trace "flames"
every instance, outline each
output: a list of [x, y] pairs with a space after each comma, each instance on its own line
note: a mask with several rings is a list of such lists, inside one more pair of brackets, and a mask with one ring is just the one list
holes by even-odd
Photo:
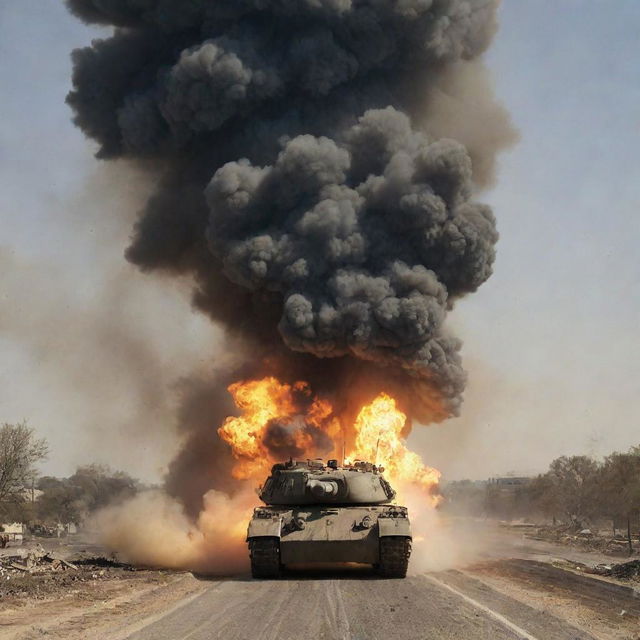
[[267, 458], [264, 442], [264, 432], [271, 421], [280, 418], [289, 419], [295, 412], [292, 396], [292, 387], [278, 382], [275, 378], [270, 377], [263, 380], [234, 383], [228, 387], [236, 405], [242, 412], [241, 417], [228, 417], [218, 431], [219, 436], [231, 445], [234, 457], [243, 462], [235, 466], [233, 473], [236, 478], [245, 479], [250, 477], [261, 470]]
[[440, 472], [425, 465], [418, 454], [408, 449], [402, 434], [406, 421], [406, 415], [397, 408], [395, 400], [383, 392], [369, 404], [364, 406], [359, 413], [354, 424], [356, 434], [355, 449], [351, 457], [370, 461], [384, 466], [391, 481], [401, 486], [415, 483], [429, 492], [439, 483]]
[[438, 485], [440, 473], [424, 464], [419, 455], [408, 448], [402, 433], [408, 417], [397, 408], [395, 399], [384, 392], [362, 407], [353, 423], [340, 418], [328, 400], [314, 396], [307, 383], [300, 382], [290, 385], [271, 377], [234, 383], [228, 388], [240, 412], [239, 416], [227, 418], [218, 430], [220, 437], [229, 444], [236, 461], [232, 474], [239, 479], [262, 480], [272, 464], [290, 456], [301, 459], [320, 457], [342, 459], [345, 449], [345, 443], [349, 442], [348, 461], [365, 460], [385, 467], [385, 473], [393, 484], [400, 488], [410, 485], [421, 487], [434, 503], [433, 490]]
[[[276, 460], [274, 453], [278, 451], [298, 457], [314, 457], [319, 454], [333, 453], [333, 443], [340, 431], [340, 423], [333, 414], [333, 409], [328, 401], [313, 397], [307, 382], [297, 382], [293, 385], [282, 383], [272, 376], [263, 379], [234, 383], [228, 387], [236, 405], [242, 412], [240, 416], [227, 418], [218, 430], [220, 437], [230, 445], [237, 462], [232, 473], [237, 479], [261, 478]], [[323, 448], [317, 446], [321, 439], [328, 445]]]

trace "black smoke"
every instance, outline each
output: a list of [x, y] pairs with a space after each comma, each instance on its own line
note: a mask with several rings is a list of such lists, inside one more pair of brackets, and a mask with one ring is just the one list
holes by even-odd
[[[495, 153], [514, 138], [507, 116], [493, 101], [487, 75], [478, 62], [496, 30], [497, 0], [66, 0], [71, 11], [85, 22], [115, 26], [113, 36], [73, 53], [73, 88], [68, 97], [77, 125], [99, 144], [99, 158], [135, 157], [158, 174], [158, 186], [135, 227], [127, 258], [144, 270], [193, 276], [195, 305], [245, 344], [247, 371], [303, 378], [344, 405], [356, 390], [372, 393], [384, 388], [397, 392], [404, 410], [424, 421], [438, 421], [458, 411], [465, 382], [458, 340], [445, 329], [446, 314], [458, 298], [476, 290], [491, 274], [498, 236], [492, 211], [475, 200], [478, 187], [491, 181]], [[444, 127], [455, 134], [446, 106], [460, 121], [461, 142], [435, 135]], [[482, 167], [480, 179], [472, 173], [474, 163]], [[477, 135], [485, 126], [490, 135]]]
[[290, 425], [284, 424], [274, 420], [268, 424], [263, 441], [263, 443], [273, 460], [285, 460], [289, 458], [298, 459], [324, 457], [332, 451], [334, 444], [326, 431], [317, 426], [303, 423]]

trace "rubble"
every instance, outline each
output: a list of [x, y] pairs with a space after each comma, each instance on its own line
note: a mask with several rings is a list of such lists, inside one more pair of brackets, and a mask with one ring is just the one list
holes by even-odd
[[608, 578], [613, 578], [619, 580], [627, 580], [640, 581], [640, 559], [635, 559], [625, 562], [620, 563], [600, 564], [593, 566], [572, 560], [564, 559], [556, 559], [551, 564], [559, 568], [566, 569], [576, 572], [590, 574]]
[[134, 566], [126, 563], [119, 562], [113, 558], [87, 556], [89, 557], [84, 557], [76, 561], [76, 564], [80, 566], [88, 566], [106, 568], [123, 569], [129, 571], [136, 571], [141, 570]]
[[[613, 555], [629, 555], [629, 544], [627, 538], [620, 535], [613, 537], [609, 535], [603, 535], [602, 531], [596, 531], [592, 529], [584, 528], [578, 531], [571, 525], [561, 525], [557, 526], [539, 526], [524, 533], [525, 538], [574, 546], [586, 551], [593, 551]], [[632, 547], [635, 552], [640, 551], [638, 536], [634, 536]]]
[[593, 568], [592, 572], [598, 575], [626, 580], [640, 580], [640, 559], [636, 559], [627, 562], [610, 565], [600, 564]]
[[[141, 569], [104, 557], [86, 554], [77, 554], [72, 558], [62, 556], [38, 546], [29, 550], [22, 550], [18, 554], [0, 555], [0, 610], [7, 606], [21, 606], [28, 601], [60, 598], [64, 594], [74, 597], [85, 598], [87, 592], [83, 585], [90, 583], [97, 589], [99, 583], [105, 585], [99, 589], [111, 589], [108, 585], [125, 580], [157, 581], [162, 579], [162, 572]], [[90, 593], [99, 593], [93, 589]]]
[[50, 571], [69, 570], [77, 571], [78, 567], [72, 563], [44, 549], [40, 544], [34, 548], [14, 555], [7, 555], [0, 557], [0, 575], [6, 575], [8, 571], [35, 573]]

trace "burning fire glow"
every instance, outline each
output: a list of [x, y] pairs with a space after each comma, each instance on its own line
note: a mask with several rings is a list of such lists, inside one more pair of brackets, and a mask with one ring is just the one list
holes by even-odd
[[241, 462], [235, 466], [233, 474], [236, 478], [245, 479], [261, 471], [268, 456], [263, 440], [264, 432], [271, 421], [278, 418], [289, 420], [295, 415], [295, 409], [291, 394], [292, 390], [291, 386], [279, 383], [275, 378], [271, 377], [262, 380], [234, 383], [228, 387], [236, 405], [242, 412], [241, 417], [228, 417], [218, 431], [221, 438], [231, 445], [234, 456]]
[[391, 480], [401, 484], [415, 483], [428, 491], [439, 483], [440, 472], [425, 465], [418, 454], [408, 449], [401, 434], [406, 421], [406, 415], [397, 409], [395, 400], [383, 392], [369, 404], [363, 407], [357, 417], [354, 426], [356, 433], [355, 451], [351, 457], [370, 461], [383, 465]]
[[395, 399], [383, 392], [370, 403], [362, 407], [353, 424], [346, 424], [336, 415], [330, 402], [314, 396], [306, 382], [297, 382], [292, 385], [282, 383], [272, 376], [262, 379], [234, 383], [228, 389], [241, 413], [239, 417], [228, 417], [218, 431], [220, 437], [230, 445], [236, 461], [233, 474], [236, 478], [262, 480], [274, 462], [281, 461], [282, 457], [276, 454], [283, 446], [300, 454], [293, 456], [303, 459], [321, 456], [341, 459], [345, 439], [352, 444], [347, 459], [369, 461], [385, 467], [385, 473], [392, 483], [400, 486], [414, 485], [425, 491], [433, 503], [437, 502], [433, 489], [439, 484], [440, 472], [423, 464], [419, 455], [408, 449], [402, 433], [407, 416], [397, 408]]

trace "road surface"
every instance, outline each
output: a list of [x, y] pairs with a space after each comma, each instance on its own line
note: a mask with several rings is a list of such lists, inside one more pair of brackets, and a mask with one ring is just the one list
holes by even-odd
[[202, 580], [203, 589], [154, 617], [140, 620], [136, 626], [113, 640], [155, 640], [166, 638], [173, 640], [298, 640], [304, 638], [339, 640], [477, 640], [640, 640], [640, 593], [632, 587], [610, 584], [555, 565], [555, 559], [595, 564], [607, 559], [597, 554], [582, 552], [553, 544], [529, 540], [512, 532], [494, 528], [487, 536], [488, 543], [483, 554], [485, 562], [466, 569], [421, 573], [402, 580], [381, 580], [368, 570], [346, 570], [329, 572], [291, 571], [278, 581], [257, 581], [244, 577], [221, 580]]
[[521, 638], [541, 640], [585, 640], [594, 638], [549, 614], [524, 605], [459, 572], [446, 572], [441, 574], [425, 574], [401, 580], [380, 580], [368, 573], [318, 574], [290, 575], [279, 581], [257, 581], [242, 579], [210, 582], [202, 593], [189, 599], [158, 619], [146, 622], [142, 628], [128, 636], [129, 640], [156, 640], [163, 638], [174, 640], [297, 640], [304, 638], [335, 640], [421, 639], [510, 640]]

